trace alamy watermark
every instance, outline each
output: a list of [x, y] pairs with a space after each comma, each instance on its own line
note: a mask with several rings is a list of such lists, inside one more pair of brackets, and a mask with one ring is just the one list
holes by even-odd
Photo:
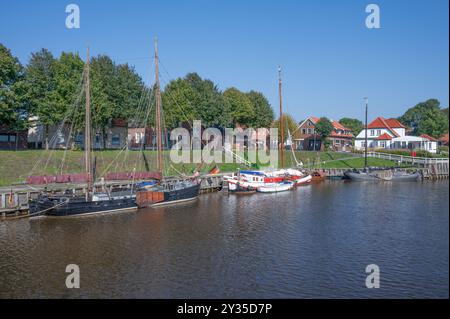
[[376, 4], [368, 4], [365, 9], [366, 13], [371, 13], [366, 17], [365, 24], [368, 29], [379, 29], [380, 27], [380, 7]]
[[66, 266], [65, 272], [70, 274], [66, 277], [65, 285], [66, 284], [67, 289], [76, 289], [80, 288], [80, 269], [78, 265], [74, 264], [70, 264]]
[[66, 6], [65, 11], [65, 12], [69, 14], [66, 18], [65, 23], [66, 27], [69, 29], [79, 29], [80, 27], [80, 9], [78, 5], [76, 4], [70, 4]]
[[170, 151], [170, 158], [173, 163], [204, 163], [208, 164], [217, 163], [232, 163], [242, 160], [252, 163], [268, 164], [273, 167], [278, 167], [278, 128], [257, 128], [259, 129], [249, 128], [245, 129], [239, 128], [226, 128], [222, 131], [216, 128], [207, 128], [202, 131], [201, 121], [193, 121], [192, 137], [190, 131], [181, 127], [173, 129], [170, 134], [170, 140], [174, 143]]
[[367, 288], [371, 289], [374, 288], [380, 288], [380, 269], [378, 265], [374, 264], [370, 264], [366, 266], [365, 272], [370, 275], [367, 275], [365, 283]]

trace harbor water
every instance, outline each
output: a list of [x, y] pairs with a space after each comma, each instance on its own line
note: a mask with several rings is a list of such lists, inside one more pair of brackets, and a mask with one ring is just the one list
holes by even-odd
[[[231, 195], [221, 192], [202, 195], [198, 201], [186, 204], [99, 216], [60, 219], [56, 218], [39, 218], [0, 222], [0, 298], [449, 298], [448, 258], [449, 250], [449, 181], [408, 183], [359, 183], [343, 181], [326, 181], [278, 194]], [[375, 263], [380, 269], [380, 288], [367, 289], [365, 267]], [[80, 289], [66, 288], [67, 264], [77, 264], [80, 270]]]

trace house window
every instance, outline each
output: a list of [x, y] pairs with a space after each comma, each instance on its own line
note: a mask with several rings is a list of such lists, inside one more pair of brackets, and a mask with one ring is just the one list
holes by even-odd
[[381, 134], [381, 130], [377, 130], [377, 136], [380, 136]]
[[374, 136], [375, 134], [375, 130], [371, 130], [370, 132], [370, 136]]
[[0, 142], [8, 142], [9, 140], [9, 136], [7, 135], [1, 134], [0, 137]]
[[385, 148], [386, 146], [386, 142], [384, 141], [380, 141], [380, 146], [381, 148]]
[[429, 142], [429, 150], [433, 149], [432, 148], [432, 144], [433, 143]]
[[404, 140], [402, 143], [401, 141], [401, 148], [406, 148], [407, 144]]
[[308, 134], [312, 134], [312, 129], [308, 128]]
[[305, 129], [302, 129], [302, 133], [305, 134], [307, 133], [307, 129], [303, 128]]
[[361, 143], [361, 147], [366, 147], [366, 142], [364, 141], [362, 142]]
[[15, 142], [16, 140], [16, 136], [15, 135], [11, 135], [9, 136], [10, 142]]
[[120, 134], [113, 134], [111, 142], [111, 144], [115, 146], [119, 146], [120, 144]]

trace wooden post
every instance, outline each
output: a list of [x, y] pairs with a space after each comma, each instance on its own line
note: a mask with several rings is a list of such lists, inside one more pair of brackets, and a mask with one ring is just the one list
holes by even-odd
[[160, 93], [159, 72], [159, 60], [158, 55], [157, 38], [155, 38], [155, 73], [156, 105], [156, 122], [157, 144], [157, 168], [159, 172], [163, 173], [162, 139], [161, 114], [161, 97]]
[[284, 166], [284, 123], [283, 118], [282, 99], [282, 86], [281, 71], [281, 67], [279, 67], [279, 94], [280, 114], [280, 120], [281, 140], [281, 154], [280, 152], [281, 168], [285, 167]]
[[93, 186], [92, 175], [91, 150], [91, 132], [90, 127], [91, 123], [90, 116], [91, 118], [90, 99], [90, 86], [89, 73], [90, 63], [89, 46], [87, 49], [86, 65], [85, 84], [86, 103], [85, 118], [85, 167], [88, 178], [87, 185], [86, 199], [88, 199]]

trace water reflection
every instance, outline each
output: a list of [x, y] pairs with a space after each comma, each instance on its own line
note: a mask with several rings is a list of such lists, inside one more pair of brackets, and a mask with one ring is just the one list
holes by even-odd
[[[42, 218], [0, 223], [0, 297], [48, 297], [177, 298], [352, 297], [448, 297], [448, 183], [362, 183], [327, 182], [298, 188], [294, 191], [274, 194], [257, 194], [241, 196], [216, 193], [201, 196], [198, 201], [182, 205], [144, 209], [136, 212], [85, 218], [60, 219]], [[379, 264], [382, 272], [382, 289], [365, 289], [365, 266], [371, 263]], [[76, 290], [65, 289], [65, 266], [70, 263], [79, 264], [81, 272], [81, 288]]]

